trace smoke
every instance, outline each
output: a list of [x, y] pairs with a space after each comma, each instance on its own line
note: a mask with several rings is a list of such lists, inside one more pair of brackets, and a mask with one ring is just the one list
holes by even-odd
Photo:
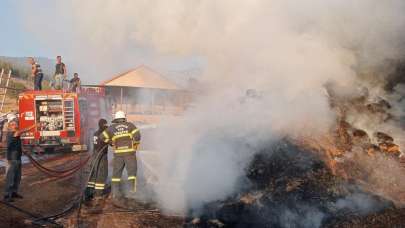
[[15, 16], [21, 18], [22, 24], [29, 33], [33, 43], [44, 48], [50, 57], [61, 55], [68, 68], [68, 73], [78, 72], [85, 83], [98, 83], [138, 65], [145, 64], [161, 71], [189, 69], [201, 63], [200, 59], [194, 56], [187, 56], [169, 55], [165, 53], [161, 53], [154, 49], [136, 41], [133, 32], [135, 25], [132, 9], [137, 8], [136, 2], [128, 1], [86, 1], [70, 0], [60, 1], [45, 0], [40, 2], [32, 1], [26, 1], [18, 7], [22, 10]]
[[[398, 9], [403, 9], [403, 4], [396, 2], [382, 4], [376, 1], [363, 1], [353, 4], [339, 1], [312, 1], [305, 4], [288, 1], [253, 1], [241, 3], [227, 1], [215, 2], [205, 1], [188, 3], [174, 2], [148, 5], [152, 11], [140, 6], [138, 28], [135, 32], [137, 39], [165, 52], [196, 53], [207, 58], [208, 66], [201, 80], [206, 89], [204, 94], [196, 100], [197, 108], [189, 111], [180, 119], [167, 121], [160, 130], [159, 145], [163, 165], [159, 168], [160, 182], [156, 189], [161, 203], [171, 209], [183, 212], [190, 208], [196, 208], [206, 202], [223, 199], [238, 190], [238, 179], [243, 173], [244, 168], [255, 150], [250, 148], [287, 135], [296, 137], [317, 135], [328, 130], [336, 116], [330, 111], [322, 89], [325, 83], [332, 81], [345, 87], [351, 87], [358, 82], [356, 68], [369, 68], [387, 58], [400, 58], [399, 40], [392, 38], [402, 35], [403, 19]], [[263, 97], [249, 100], [242, 104], [238, 103], [248, 87], [263, 91]], [[379, 17], [373, 19], [365, 15], [375, 11]]]
[[[164, 1], [154, 0], [91, 0], [85, 1], [74, 0], [63, 3], [58, 11], [64, 19], [68, 14], [73, 26], [69, 27], [72, 39], [61, 45], [55, 35], [43, 30], [43, 26], [33, 26], [36, 35], [47, 41], [52, 48], [63, 48], [75, 65], [90, 68], [94, 66], [102, 74], [118, 70], [143, 60], [161, 66], [163, 62], [173, 64], [172, 59], [202, 58], [206, 66], [199, 81], [202, 92], [196, 96], [194, 108], [189, 110], [181, 117], [163, 119], [156, 138], [159, 166], [155, 167], [159, 180], [155, 187], [159, 203], [168, 210], [180, 213], [197, 208], [206, 202], [223, 199], [239, 189], [238, 181], [255, 150], [262, 145], [285, 136], [296, 137], [320, 135], [328, 131], [336, 118], [330, 108], [322, 86], [331, 81], [341, 86], [352, 88], [358, 81], [358, 73], [377, 66], [382, 60], [403, 58], [405, 18], [403, 13], [405, 2], [398, 0], [387, 1], [367, 0], [351, 1], [329, 0], [294, 1], [290, 0], [215, 1], [181, 0]], [[263, 94], [260, 98], [245, 97], [245, 90], [252, 87]], [[383, 81], [387, 73], [383, 72], [377, 75], [366, 75], [368, 80]], [[161, 58], [154, 59], [158, 54], [165, 57]], [[45, 16], [47, 23], [54, 24]]]
[[325, 214], [315, 208], [310, 208], [303, 206], [299, 209], [302, 211], [302, 214], [298, 214], [295, 212], [286, 209], [281, 213], [280, 218], [280, 224], [283, 224], [282, 228], [283, 227], [302, 227], [306, 228], [315, 227], [321, 227], [322, 222], [323, 218], [324, 220]]
[[[359, 174], [354, 174], [355, 178], [359, 178], [362, 187], [369, 191], [382, 196], [390, 200], [397, 205], [402, 207], [405, 203], [404, 199], [403, 190], [405, 187], [405, 183], [401, 180], [405, 179], [405, 175], [401, 166], [398, 161], [391, 157], [384, 156], [381, 154], [375, 154], [373, 157], [366, 154], [358, 148], [354, 148], [351, 154], [345, 158], [349, 160], [348, 164], [357, 167], [358, 170], [362, 170], [364, 176], [360, 176]], [[363, 202], [363, 210], [376, 208], [376, 205], [372, 205], [368, 206], [366, 200], [357, 200], [357, 202]]]

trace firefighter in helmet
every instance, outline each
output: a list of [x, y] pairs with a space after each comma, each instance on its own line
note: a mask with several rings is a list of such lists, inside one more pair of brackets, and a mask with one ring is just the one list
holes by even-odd
[[94, 197], [100, 200], [104, 193], [105, 188], [105, 184], [107, 180], [108, 174], [108, 144], [101, 140], [100, 136], [104, 130], [108, 129], [107, 120], [101, 118], [98, 123], [99, 129], [93, 134], [93, 157], [91, 165], [92, 170], [91, 171], [89, 180], [85, 193], [85, 201], [90, 200]]
[[136, 151], [139, 145], [141, 137], [139, 130], [135, 125], [127, 121], [125, 113], [122, 111], [117, 111], [114, 116], [113, 123], [103, 132], [101, 136], [103, 141], [112, 145], [114, 152], [113, 164], [112, 183], [112, 191], [113, 199], [118, 199], [123, 196], [121, 189], [121, 184], [123, 169], [126, 168], [128, 176], [127, 180], [130, 182], [131, 186], [130, 192], [135, 193], [136, 191], [136, 180], [137, 168]]

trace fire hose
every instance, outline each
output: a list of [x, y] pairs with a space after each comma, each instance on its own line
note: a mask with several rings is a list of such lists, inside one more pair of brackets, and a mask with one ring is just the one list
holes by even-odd
[[[32, 222], [36, 225], [44, 225], [43, 221], [44, 222], [50, 224], [54, 225], [57, 227], [63, 227], [62, 225], [56, 222], [52, 219], [54, 217], [41, 217], [38, 215], [32, 213], [14, 205], [10, 203], [2, 201], [0, 201], [2, 204], [8, 207], [16, 210], [28, 216], [33, 219]], [[42, 220], [43, 222], [41, 222]]]
[[[79, 206], [78, 215], [78, 220], [80, 215], [79, 216], [83, 194], [84, 190], [81, 190], [79, 198], [75, 200], [71, 205], [61, 212], [56, 214], [40, 217], [39, 215], [35, 215], [25, 210], [6, 202], [0, 201], [2, 203], [5, 205], [29, 216], [32, 218], [32, 224], [37, 225], [43, 225], [43, 221], [44, 222], [55, 225], [58, 227], [64, 227], [55, 221], [55, 219], [59, 218], [65, 215], [75, 208]], [[98, 154], [92, 160], [90, 169], [90, 173], [99, 165], [101, 156], [104, 156], [104, 154], [99, 152], [103, 150], [107, 147], [107, 145], [102, 148], [96, 152], [94, 152]], [[56, 170], [52, 170], [42, 166], [28, 153], [24, 153], [28, 158], [32, 158], [33, 164], [38, 163], [38, 167], [42, 171], [50, 173], [55, 172], [60, 173], [63, 171]], [[75, 169], [80, 169], [87, 163], [91, 156], [88, 156], [83, 162], [74, 167], [67, 170], [71, 170], [71, 172], [65, 172], [69, 175], [64, 174], [67, 176], [72, 174], [78, 170]], [[89, 174], [88, 181], [91, 179]], [[79, 220], [76, 221], [79, 222]]]
[[[97, 155], [92, 161], [90, 167], [90, 174], [87, 178], [87, 182], [89, 182], [91, 177], [91, 174], [94, 169], [99, 166], [101, 159], [101, 157], [105, 155], [106, 154], [100, 153], [100, 152], [104, 150], [108, 145], [106, 145], [97, 151]], [[82, 204], [82, 200], [84, 195], [84, 189], [81, 189], [80, 194], [79, 200], [77, 204], [77, 206], [78, 208], [76, 216], [76, 223], [77, 227], [80, 227], [80, 220]], [[121, 209], [126, 209], [125, 212], [130, 212], [134, 210], [123, 208]], [[73, 208], [76, 204], [76, 203], [73, 203], [72, 206]], [[98, 171], [98, 167], [96, 170]]]
[[[48, 216], [44, 217], [37, 218], [32, 222], [35, 223], [45, 220], [45, 221], [54, 219], [59, 218], [63, 216], [68, 213], [75, 208], [78, 207], [77, 222], [79, 223], [80, 212], [82, 199], [83, 199], [84, 190], [82, 188], [80, 192], [80, 196], [78, 199], [74, 200], [72, 204], [64, 210], [62, 212]], [[92, 171], [98, 166], [101, 160], [100, 158], [105, 155], [104, 154], [100, 152], [102, 151], [109, 145], [106, 145], [94, 153], [96, 153], [96, 156], [92, 159], [90, 167], [90, 174], [87, 179], [87, 183], [90, 180]], [[83, 163], [86, 164], [89, 160], [91, 156], [88, 156]], [[81, 168], [82, 167], [80, 164], [75, 167], [77, 167]]]
[[[90, 170], [89, 174], [87, 178], [87, 183], [89, 182], [92, 175], [91, 175], [94, 169], [99, 166], [99, 165], [101, 161], [101, 157], [105, 155], [104, 154], [100, 152], [103, 151], [109, 145], [106, 145], [97, 151], [96, 157], [91, 161]], [[84, 196], [84, 189], [81, 189], [80, 194], [80, 196], [78, 204], [78, 210], [76, 218], [77, 225], [79, 228], [80, 213], [82, 205], [82, 200]], [[98, 172], [98, 167], [97, 170]]]
[[[34, 166], [35, 167], [40, 171], [48, 175], [49, 176], [62, 178], [67, 177], [72, 175], [78, 171], [83, 167], [86, 165], [90, 158], [90, 154], [81, 162], [77, 165], [73, 167], [69, 168], [65, 170], [55, 170], [47, 168], [42, 165], [29, 153], [25, 151], [22, 152], [29, 158], [29, 159]], [[36, 126], [34, 125], [23, 130], [23, 132]]]
[[[77, 227], [80, 227], [80, 219], [82, 204], [82, 200], [84, 196], [84, 189], [80, 189], [80, 197], [76, 200], [73, 201], [73, 202], [68, 208], [61, 212], [57, 214], [51, 215], [46, 217], [42, 217], [35, 220], [33, 221], [35, 222], [43, 220], [55, 219], [61, 217], [66, 214], [70, 212], [72, 210], [77, 207], [78, 208], [76, 217], [76, 221]], [[104, 153], [100, 153], [109, 145], [106, 145], [102, 147], [102, 148], [95, 152], [96, 154], [91, 161], [90, 165], [89, 174], [86, 180], [89, 182], [92, 175], [91, 175], [94, 170], [98, 171], [98, 165], [99, 167], [101, 161], [101, 157], [106, 155]], [[90, 156], [85, 159], [84, 163], [88, 163], [87, 162], [90, 158]], [[134, 210], [126, 209], [125, 212], [130, 212]], [[79, 164], [77, 167], [81, 165]]]
[[31, 154], [27, 152], [23, 152], [29, 159], [34, 166], [35, 167], [40, 171], [48, 175], [48, 176], [57, 177], [61, 178], [71, 176], [85, 166], [89, 160], [91, 156], [89, 155], [81, 162], [75, 166], [67, 169], [65, 170], [56, 170], [47, 168], [42, 165], [34, 158], [33, 158]]

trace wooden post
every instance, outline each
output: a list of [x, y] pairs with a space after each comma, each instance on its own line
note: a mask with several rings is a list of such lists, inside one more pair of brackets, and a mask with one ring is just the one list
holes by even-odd
[[121, 92], [120, 97], [120, 110], [123, 110], [123, 89], [121, 86], [120, 94]]
[[154, 98], [155, 98], [154, 95], [154, 90], [152, 89], [150, 89], [151, 93], [151, 105], [152, 103], [151, 113], [154, 114], [155, 112], [155, 106], [154, 103], [155, 105]]

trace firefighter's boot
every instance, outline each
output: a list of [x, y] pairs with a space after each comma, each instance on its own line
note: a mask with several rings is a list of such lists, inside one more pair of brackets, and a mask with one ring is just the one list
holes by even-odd
[[94, 196], [94, 188], [90, 187], [86, 187], [84, 195], [84, 201], [86, 201], [86, 202], [91, 200]]
[[137, 190], [137, 181], [136, 177], [131, 177], [133, 178], [129, 179], [130, 187], [129, 191], [131, 194], [135, 194]]
[[101, 210], [103, 207], [105, 202], [105, 198], [102, 196], [95, 196], [92, 201], [93, 201], [92, 206], [94, 210]]
[[114, 200], [118, 200], [122, 198], [123, 196], [121, 189], [120, 183], [119, 182], [117, 183], [112, 183], [111, 187], [112, 191], [112, 199]]

